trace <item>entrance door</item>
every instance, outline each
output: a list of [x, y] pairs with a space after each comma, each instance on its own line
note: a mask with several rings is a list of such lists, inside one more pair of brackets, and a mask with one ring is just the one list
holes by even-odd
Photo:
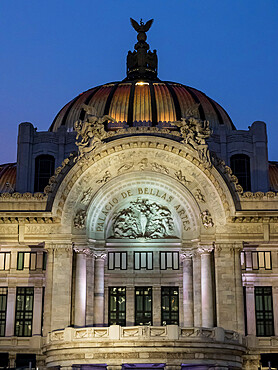
[[152, 287], [135, 287], [135, 325], [152, 325]]

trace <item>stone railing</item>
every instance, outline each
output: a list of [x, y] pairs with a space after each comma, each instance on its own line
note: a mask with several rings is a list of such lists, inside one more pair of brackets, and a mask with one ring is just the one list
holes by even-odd
[[47, 344], [55, 344], [59, 342], [94, 341], [121, 340], [126, 341], [130, 340], [159, 341], [169, 341], [178, 340], [192, 342], [192, 341], [199, 342], [218, 342], [242, 345], [243, 343], [241, 335], [236, 332], [223, 329], [219, 327], [213, 328], [182, 328], [176, 325], [158, 326], [140, 326], [122, 327], [118, 325], [114, 325], [109, 327], [96, 327], [70, 328], [54, 331], [48, 334], [47, 339]]

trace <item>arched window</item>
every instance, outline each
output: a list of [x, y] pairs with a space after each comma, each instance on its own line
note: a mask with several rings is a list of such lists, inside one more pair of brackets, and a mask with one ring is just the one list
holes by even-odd
[[34, 192], [43, 192], [46, 185], [48, 185], [49, 178], [54, 174], [55, 159], [53, 156], [49, 155], [39, 155], [35, 160], [35, 177], [34, 188]]
[[248, 155], [244, 154], [237, 154], [230, 157], [230, 165], [234, 175], [238, 178], [239, 183], [243, 188], [244, 191], [250, 191], [251, 189], [250, 165], [250, 159]]

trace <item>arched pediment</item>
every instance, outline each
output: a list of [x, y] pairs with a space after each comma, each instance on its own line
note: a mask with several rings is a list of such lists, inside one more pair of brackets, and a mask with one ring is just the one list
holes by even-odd
[[197, 235], [199, 226], [198, 217], [200, 213], [200, 209], [192, 194], [174, 179], [170, 180], [165, 174], [154, 173], [146, 171], [144, 172], [133, 172], [123, 175], [118, 176], [103, 186], [99, 192], [94, 197], [88, 207], [86, 222], [87, 234], [89, 238], [96, 239], [180, 239], [185, 238], [192, 239]]
[[[174, 143], [170, 140], [162, 138], [156, 138], [152, 141], [146, 137], [131, 137], [117, 140], [117, 146], [115, 142], [107, 143], [100, 152], [83, 157], [77, 161], [65, 176], [56, 192], [52, 210], [61, 220], [63, 227], [69, 232], [85, 234], [93, 238], [97, 236], [96, 223], [103, 205], [115, 198], [117, 203], [111, 208], [111, 214], [105, 218], [102, 238], [111, 238], [111, 221], [120, 212], [129, 207], [130, 202], [135, 202], [139, 199], [144, 199], [168, 209], [172, 216], [175, 224], [175, 237], [184, 238], [184, 231], [194, 236], [200, 233], [214, 233], [216, 225], [224, 225], [227, 219], [235, 210], [233, 199], [226, 183], [215, 167], [208, 168], [197, 159], [187, 147], [179, 143]], [[191, 231], [183, 229], [181, 217], [178, 217], [180, 210], [175, 208], [178, 204], [186, 209]], [[154, 195], [157, 189], [161, 195], [162, 191], [177, 200], [173, 203]], [[121, 193], [133, 190], [132, 194], [126, 199], [121, 199]], [[138, 188], [146, 188], [149, 194], [138, 194]]]

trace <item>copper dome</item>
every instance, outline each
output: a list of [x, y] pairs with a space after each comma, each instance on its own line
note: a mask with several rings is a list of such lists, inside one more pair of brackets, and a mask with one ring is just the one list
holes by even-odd
[[226, 112], [221, 106], [202, 92], [198, 90], [178, 83], [162, 81], [136, 80], [133, 81], [126, 81], [109, 83], [96, 87], [90, 89], [82, 93], [65, 105], [57, 115], [48, 131], [56, 132], [60, 126], [65, 126], [69, 132], [74, 129], [74, 123], [75, 121], [84, 119], [85, 113], [82, 107], [84, 103], [95, 108], [99, 116], [108, 115], [115, 119], [116, 123], [108, 123], [108, 129], [113, 130], [130, 126], [152, 126], [165, 127], [169, 126], [171, 122], [177, 121], [184, 117], [188, 109], [199, 103], [199, 118], [208, 120], [213, 131], [220, 125], [224, 125], [227, 129], [234, 130], [235, 126]]

